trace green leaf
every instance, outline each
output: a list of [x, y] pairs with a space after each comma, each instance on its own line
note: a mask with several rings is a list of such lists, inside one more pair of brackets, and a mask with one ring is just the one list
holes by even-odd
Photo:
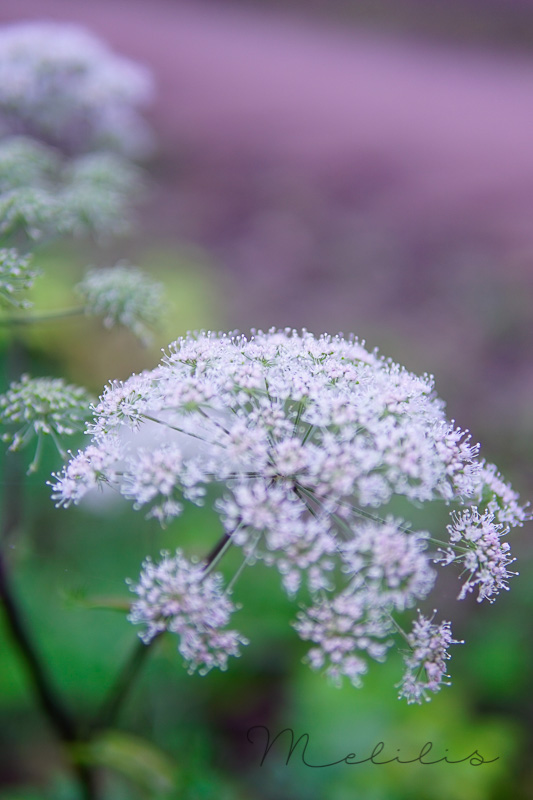
[[120, 731], [108, 730], [91, 742], [73, 745], [72, 752], [75, 759], [78, 763], [109, 768], [120, 773], [150, 794], [169, 791], [176, 786], [176, 765], [167, 755], [144, 739]]

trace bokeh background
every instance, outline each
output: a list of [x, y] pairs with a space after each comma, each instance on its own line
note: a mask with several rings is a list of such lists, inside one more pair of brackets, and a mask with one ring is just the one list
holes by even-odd
[[[79, 22], [154, 72], [157, 94], [149, 113], [157, 147], [147, 164], [147, 194], [139, 200], [137, 223], [129, 237], [96, 247], [89, 242], [57, 244], [39, 254], [48, 274], [36, 289], [40, 305], [58, 307], [88, 263], [102, 265], [124, 256], [164, 281], [172, 307], [153, 348], [141, 350], [126, 333], [108, 336], [86, 320], [46, 326], [28, 339], [35, 374], [65, 374], [98, 393], [105, 382], [157, 364], [160, 348], [188, 330], [283, 326], [356, 334], [414, 371], [433, 373], [451, 418], [470, 430], [487, 460], [496, 462], [525, 498], [533, 496], [533, 2], [529, 0], [283, 0], [210, 0], [2, 0], [0, 24], [32, 18]], [[456, 620], [454, 632], [468, 644], [454, 649], [450, 667], [454, 685], [423, 707], [407, 707], [395, 699], [400, 662], [372, 668], [363, 690], [333, 688], [299, 662], [305, 649], [288, 625], [295, 611], [279, 592], [277, 577], [257, 566], [238, 583], [244, 605], [239, 626], [253, 641], [227, 674], [191, 678], [183, 671], [173, 641], [160, 642], [122, 714], [106, 783], [110, 798], [225, 798], [365, 800], [533, 798], [532, 741], [533, 598], [531, 530], [523, 529], [512, 541], [520, 575], [492, 608], [455, 600], [458, 584], [443, 585], [438, 610]], [[51, 451], [43, 470], [26, 488], [24, 528], [14, 544], [18, 589], [43, 651], [74, 704], [90, 711], [133, 646], [135, 634], [121, 613], [93, 608], [103, 596], [127, 598], [124, 576], [136, 577], [143, 556], [184, 543], [201, 555], [217, 537], [218, 523], [208, 512], [194, 509], [163, 532], [124, 506], [55, 512], [43, 481], [58, 464]], [[6, 634], [2, 632], [0, 758], [1, 800], [70, 800], [76, 796], [51, 733], [35, 709], [24, 670]], [[261, 747], [247, 742], [246, 731], [255, 724], [310, 733], [309, 760], [327, 763], [355, 750], [367, 756], [379, 740], [413, 758], [430, 739], [437, 753], [460, 759], [476, 749], [495, 764], [305, 767], [295, 758], [287, 767], [281, 747], [260, 766]], [[119, 736], [138, 736], [138, 758]]]

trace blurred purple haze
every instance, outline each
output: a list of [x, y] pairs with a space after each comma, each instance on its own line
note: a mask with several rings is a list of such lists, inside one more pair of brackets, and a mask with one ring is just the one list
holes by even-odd
[[[436, 371], [442, 393], [451, 398], [450, 411], [485, 439], [492, 429], [494, 448], [505, 438], [507, 446], [529, 463], [528, 437], [533, 431], [533, 368], [529, 356], [533, 340], [533, 54], [526, 49], [426, 38], [404, 31], [400, 36], [287, 11], [219, 2], [175, 0], [3, 0], [0, 21], [50, 18], [84, 23], [120, 51], [151, 66], [160, 91], [151, 115], [161, 149], [153, 168], [158, 187], [146, 223], [146, 236], [182, 239], [202, 245], [217, 257], [229, 280], [226, 317], [231, 326], [305, 325], [313, 330], [354, 330], [399, 360], [410, 354], [409, 367]], [[479, 15], [502, 12], [505, 3], [479, 5]]]

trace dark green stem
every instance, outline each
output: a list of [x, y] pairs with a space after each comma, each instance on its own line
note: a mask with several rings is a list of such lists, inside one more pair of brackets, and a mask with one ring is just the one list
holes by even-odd
[[94, 720], [89, 725], [89, 734], [108, 727], [114, 722], [124, 702], [150, 651], [151, 647], [161, 634], [157, 634], [147, 645], [139, 640], [124, 665], [108, 695], [104, 701]]
[[[9, 632], [24, 663], [39, 705], [59, 739], [67, 748], [79, 738], [76, 721], [67, 709], [52, 683], [49, 677], [21, 610], [11, 583], [8, 567], [5, 557], [5, 548], [14, 536], [21, 524], [22, 510], [24, 506], [23, 485], [24, 476], [19, 454], [14, 454], [10, 459], [10, 480], [3, 483], [3, 515], [1, 528], [0, 559], [0, 598]], [[20, 375], [25, 369], [27, 356], [23, 345], [15, 337], [8, 348], [6, 360], [6, 377], [9, 381]], [[73, 769], [77, 777], [83, 800], [97, 800], [94, 771], [86, 766], [73, 763]]]
[[42, 665], [41, 661], [24, 622], [13, 593], [8, 576], [5, 561], [2, 553], [0, 553], [0, 597], [3, 602], [6, 620], [10, 631], [24, 660], [41, 706], [62, 742], [72, 742], [76, 737], [76, 725], [58, 697], [49, 680]]
[[207, 570], [209, 566], [213, 563], [218, 556], [227, 545], [230, 540], [231, 540], [232, 534], [226, 532], [221, 538], [215, 545], [209, 553], [204, 560], [204, 570]]

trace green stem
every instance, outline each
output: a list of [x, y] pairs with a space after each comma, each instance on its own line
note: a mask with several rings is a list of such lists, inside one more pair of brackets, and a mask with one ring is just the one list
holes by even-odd
[[[11, 456], [10, 471], [10, 481], [3, 484], [3, 499], [2, 539], [0, 549], [0, 598], [9, 631], [27, 670], [38, 703], [60, 742], [66, 745], [67, 755], [70, 747], [78, 738], [78, 729], [76, 721], [64, 704], [51, 681], [22, 612], [12, 585], [4, 553], [6, 547], [20, 526], [24, 504], [23, 491], [23, 471], [18, 453]], [[6, 366], [7, 380], [12, 380], [25, 370], [27, 356], [24, 347], [15, 337], [11, 342], [7, 352]], [[72, 767], [77, 777], [83, 800], [97, 800], [94, 771], [89, 767], [72, 763]]]
[[153, 644], [162, 634], [158, 634], [147, 644], [139, 640], [123, 666], [115, 682], [104, 701], [94, 719], [89, 726], [89, 734], [108, 727], [114, 722], [126, 698], [148, 655]]
[[[209, 569], [223, 553], [230, 544], [232, 540], [232, 533], [225, 532], [219, 541], [215, 545], [204, 560], [205, 564], [203, 569], [206, 573]], [[237, 530], [239, 526], [235, 529]]]
[[43, 313], [32, 315], [9, 315], [0, 317], [0, 326], [22, 326], [36, 324], [43, 322], [53, 321], [69, 317], [82, 315], [86, 312], [83, 307], [73, 307], [75, 308], [66, 309], [59, 311], [41, 312]]
[[12, 636], [18, 647], [20, 653], [24, 660], [40, 704], [42, 708], [59, 737], [64, 742], [72, 742], [76, 737], [76, 726], [72, 718], [63, 705], [52, 686], [42, 664], [39, 656], [21, 614], [9, 581], [4, 557], [0, 552], [0, 597], [3, 603], [6, 620]]

